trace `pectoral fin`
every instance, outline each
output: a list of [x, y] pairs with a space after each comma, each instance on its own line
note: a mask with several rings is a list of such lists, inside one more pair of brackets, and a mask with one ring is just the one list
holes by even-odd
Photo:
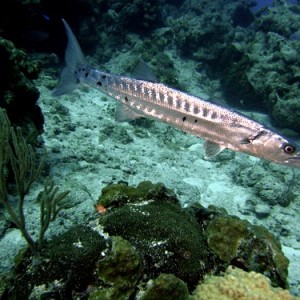
[[208, 159], [212, 158], [217, 155], [225, 149], [225, 147], [213, 142], [206, 140], [204, 145], [205, 151], [205, 158]]
[[121, 104], [117, 104], [116, 109], [115, 116], [115, 120], [118, 122], [128, 122], [139, 118], [142, 117], [142, 116], [134, 112], [128, 108], [128, 107]]

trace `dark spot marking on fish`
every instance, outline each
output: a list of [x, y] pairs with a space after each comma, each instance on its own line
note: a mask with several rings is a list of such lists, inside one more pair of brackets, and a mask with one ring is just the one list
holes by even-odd
[[128, 90], [133, 91], [134, 89], [134, 84], [133, 83], [129, 83], [128, 86]]
[[187, 118], [185, 116], [184, 118], [183, 116], [182, 121], [185, 122]]
[[80, 84], [80, 80], [78, 79], [76, 79], [76, 84]]
[[194, 123], [197, 123], [199, 121], [196, 119], [195, 118]]
[[164, 94], [163, 93], [159, 93], [159, 99], [162, 103], [164, 100]]
[[106, 75], [102, 75], [102, 79], [106, 79]]
[[126, 104], [127, 103], [128, 103], [129, 100], [127, 96], [126, 95], [124, 99]]
[[149, 89], [146, 87], [144, 87], [144, 95], [147, 96], [149, 95]]
[[85, 72], [85, 76], [84, 74], [85, 78], [87, 78], [89, 74], [88, 72]]
[[173, 99], [169, 94], [168, 99], [168, 103], [171, 107], [173, 104]]
[[218, 116], [216, 112], [213, 112], [211, 116], [212, 119], [216, 119]]
[[189, 112], [190, 110], [190, 104], [186, 101], [184, 105], [184, 108], [186, 112]]
[[195, 106], [194, 106], [193, 110], [194, 114], [198, 114], [200, 111], [199, 107]]
[[98, 81], [97, 84], [98, 86], [102, 86], [102, 82], [100, 81]]
[[206, 117], [208, 114], [208, 109], [207, 108], [203, 108], [203, 112], [202, 113], [203, 117]]

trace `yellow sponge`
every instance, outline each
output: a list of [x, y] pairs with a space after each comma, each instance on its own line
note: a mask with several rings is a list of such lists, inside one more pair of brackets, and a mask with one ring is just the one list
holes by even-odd
[[260, 273], [252, 272], [246, 272], [237, 268], [230, 267], [229, 266], [223, 276], [210, 276], [205, 279], [203, 283], [197, 286], [194, 295], [194, 300], [270, 300], [268, 299], [277, 300], [293, 300], [300, 299], [300, 297], [292, 296], [288, 290], [284, 290], [280, 288], [275, 288], [270, 285], [269, 279]]

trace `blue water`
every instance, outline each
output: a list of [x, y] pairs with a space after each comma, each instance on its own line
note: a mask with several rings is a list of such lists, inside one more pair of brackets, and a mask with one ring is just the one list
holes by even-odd
[[[259, 1], [259, 0], [254, 2], [258, 3], [251, 9], [253, 11], [251, 12], [257, 13], [259, 11], [263, 8], [268, 6], [272, 6], [273, 2], [273, 0], [261, 0]], [[295, 4], [299, 2], [298, 0], [287, 0], [288, 3], [292, 3]]]

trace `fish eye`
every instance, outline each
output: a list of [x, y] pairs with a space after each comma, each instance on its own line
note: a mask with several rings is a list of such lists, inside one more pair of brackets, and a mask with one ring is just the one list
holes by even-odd
[[286, 154], [291, 154], [297, 149], [292, 145], [287, 143], [283, 145], [283, 149]]

